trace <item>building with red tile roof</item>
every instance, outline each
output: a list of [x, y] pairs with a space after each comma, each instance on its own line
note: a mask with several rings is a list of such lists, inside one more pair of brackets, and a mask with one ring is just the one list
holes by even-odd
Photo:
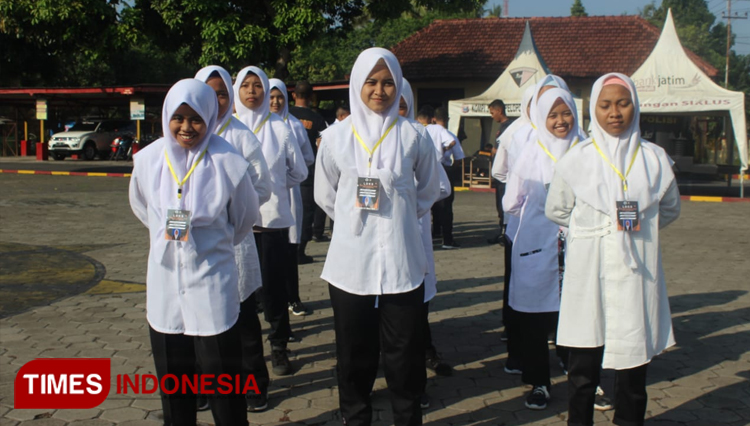
[[[582, 116], [587, 119], [589, 97], [592, 84], [598, 77], [609, 72], [620, 72], [630, 76], [644, 63], [654, 48], [662, 31], [640, 16], [591, 16], [578, 17], [489, 18], [438, 20], [397, 44], [392, 50], [401, 63], [404, 77], [411, 82], [417, 108], [426, 104], [447, 106], [449, 101], [480, 95], [499, 77], [516, 55], [528, 21], [537, 52], [549, 72], [565, 79], [574, 95], [583, 98]], [[471, 119], [464, 122], [459, 137], [469, 139], [469, 151], [493, 139], [498, 126], [490, 120]], [[708, 77], [715, 78], [720, 73], [717, 69], [694, 53], [686, 49], [686, 54]]]
[[[438, 20], [404, 40], [392, 49], [401, 62], [404, 76], [414, 82], [430, 82], [452, 80], [485, 80], [492, 81], [499, 76], [516, 53], [524, 31], [525, 24], [528, 20], [539, 53], [552, 73], [567, 79], [595, 79], [608, 72], [620, 72], [630, 76], [644, 61], [654, 48], [661, 30], [639, 16], [592, 16], [579, 17], [493, 18]], [[710, 77], [717, 76], [718, 70], [689, 50], [687, 55]]]

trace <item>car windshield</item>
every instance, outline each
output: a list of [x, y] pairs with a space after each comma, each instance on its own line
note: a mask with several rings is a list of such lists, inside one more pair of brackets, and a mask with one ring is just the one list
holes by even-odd
[[97, 128], [97, 123], [93, 122], [77, 122], [67, 131], [93, 131]]

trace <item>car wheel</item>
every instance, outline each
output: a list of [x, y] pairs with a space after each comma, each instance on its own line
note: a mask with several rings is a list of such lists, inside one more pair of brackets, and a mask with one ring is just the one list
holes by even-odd
[[96, 157], [97, 153], [96, 145], [92, 142], [87, 142], [84, 146], [82, 153], [82, 156], [84, 160], [88, 161], [92, 160]]
[[51, 153], [51, 154], [54, 160], [60, 161], [64, 160], [66, 156], [64, 154], [58, 153], [53, 153], [55, 152]]

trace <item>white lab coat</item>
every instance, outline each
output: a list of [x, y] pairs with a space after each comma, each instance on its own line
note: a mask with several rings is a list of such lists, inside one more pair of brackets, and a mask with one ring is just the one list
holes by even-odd
[[[637, 269], [633, 270], [624, 262], [618, 235], [617, 225], [610, 214], [597, 210], [580, 198], [559, 171], [559, 168], [575, 168], [584, 156], [572, 155], [574, 149], [557, 163], [558, 169], [549, 188], [545, 211], [548, 218], [561, 225], [569, 227], [557, 339], [557, 343], [562, 346], [591, 348], [604, 346], [603, 368], [628, 369], [642, 365], [675, 343], [673, 335], [668, 298], [660, 255], [659, 230], [675, 220], [679, 216], [680, 208], [679, 192], [671, 172], [668, 158], [661, 149], [644, 141], [644, 155], [661, 165], [661, 171], [651, 170], [652, 175], [665, 175], [667, 180], [658, 202], [640, 212], [641, 230], [632, 234], [632, 244], [639, 260]], [[595, 152], [587, 156], [585, 161], [601, 160]], [[593, 149], [588, 142], [586, 148], [590, 153]]]

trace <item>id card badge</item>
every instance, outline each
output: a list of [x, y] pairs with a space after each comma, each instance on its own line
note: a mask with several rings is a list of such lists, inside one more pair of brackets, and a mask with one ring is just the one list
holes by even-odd
[[379, 210], [379, 200], [380, 182], [378, 178], [364, 177], [359, 177], [356, 194], [355, 207], [359, 209], [375, 211]]
[[173, 209], [168, 209], [165, 236], [165, 240], [188, 242], [191, 212], [187, 210]]
[[634, 201], [616, 201], [617, 215], [617, 222], [618, 231], [635, 232], [640, 230], [638, 203]]

